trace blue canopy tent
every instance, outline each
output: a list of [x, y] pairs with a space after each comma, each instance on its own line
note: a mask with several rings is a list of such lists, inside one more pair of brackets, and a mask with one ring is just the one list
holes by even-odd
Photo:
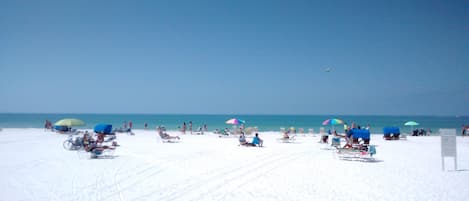
[[369, 130], [363, 129], [352, 129], [352, 139], [354, 139], [357, 143], [359, 138], [360, 139], [361, 138], [364, 142], [365, 144], [369, 144], [370, 139], [371, 135]]
[[401, 130], [397, 127], [384, 127], [383, 130], [384, 138], [387, 140], [394, 140], [392, 139], [396, 140], [399, 139], [400, 131]]
[[99, 124], [94, 127], [94, 132], [97, 133], [109, 134], [113, 134], [112, 131], [112, 125], [108, 124]]

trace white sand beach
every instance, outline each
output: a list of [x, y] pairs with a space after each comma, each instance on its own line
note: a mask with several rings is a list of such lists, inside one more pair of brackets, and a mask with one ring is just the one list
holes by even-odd
[[[215, 200], [325, 200], [329, 201], [340, 200], [352, 201], [407, 200], [464, 201], [469, 197], [467, 186], [469, 179], [469, 138], [457, 137], [458, 171], [441, 171], [440, 136], [418, 137], [410, 137], [405, 141], [384, 141], [381, 135], [372, 135], [371, 144], [377, 145], [377, 153], [374, 162], [364, 162], [340, 160], [333, 150], [328, 150], [329, 146], [317, 143], [320, 137], [298, 135], [295, 143], [280, 143], [275, 140], [281, 135], [274, 133], [260, 133], [260, 137], [264, 139], [264, 148], [238, 146], [237, 138], [220, 138], [214, 134], [198, 135], [179, 135], [183, 139], [178, 143], [162, 143], [155, 131], [134, 130], [135, 135], [118, 134], [118, 142], [121, 146], [116, 149], [114, 158], [98, 159], [91, 159], [85, 151], [66, 151], [61, 144], [68, 136], [45, 131], [41, 129], [3, 129], [0, 133], [0, 176], [0, 200], [9, 201], [25, 200], [38, 201], [46, 200], [61, 201], [96, 201]], [[447, 159], [447, 169], [453, 169], [452, 160]]]

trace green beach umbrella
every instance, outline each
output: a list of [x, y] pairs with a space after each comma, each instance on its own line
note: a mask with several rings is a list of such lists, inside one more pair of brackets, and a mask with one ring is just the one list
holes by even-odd
[[414, 121], [409, 121], [404, 124], [406, 126], [411, 126], [411, 131], [413, 131], [413, 126], [417, 126], [420, 124]]
[[408, 126], [417, 126], [420, 124], [414, 121], [409, 121], [407, 122], [403, 125]]
[[70, 127], [75, 126], [82, 126], [86, 124], [82, 121], [82, 120], [70, 118], [66, 118], [68, 119], [63, 119], [56, 122], [55, 125], [58, 126], [66, 126]]

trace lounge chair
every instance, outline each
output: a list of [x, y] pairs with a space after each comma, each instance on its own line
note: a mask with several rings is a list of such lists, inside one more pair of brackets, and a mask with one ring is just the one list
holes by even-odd
[[115, 148], [116, 148], [115, 146], [99, 145], [95, 143], [89, 146], [91, 147], [87, 150], [90, 154], [90, 158], [94, 159], [99, 158], [113, 158], [114, 156]]
[[371, 135], [369, 131], [370, 130], [357, 129], [353, 129], [349, 132], [351, 132], [351, 148], [338, 148], [337, 151], [339, 158], [347, 160], [352, 160], [367, 161], [374, 160], [373, 156], [377, 153], [375, 145], [370, 145], [370, 139]]
[[179, 136], [171, 136], [165, 132], [161, 131], [159, 131], [159, 135], [163, 143], [170, 143], [179, 142], [180, 138]]
[[72, 129], [71, 127], [65, 126], [54, 126], [54, 131], [61, 134], [78, 134], [78, 133], [77, 129]]
[[278, 138], [277, 141], [284, 143], [291, 143], [295, 141], [296, 140], [295, 136], [297, 135], [291, 135], [287, 138], [284, 138], [282, 135], [282, 138]]
[[232, 131], [225, 129], [227, 130], [222, 130], [218, 132], [220, 133], [218, 133], [220, 138], [223, 137], [238, 137], [231, 132]]
[[333, 147], [340, 148], [341, 145], [340, 138], [335, 136], [332, 138], [331, 146]]

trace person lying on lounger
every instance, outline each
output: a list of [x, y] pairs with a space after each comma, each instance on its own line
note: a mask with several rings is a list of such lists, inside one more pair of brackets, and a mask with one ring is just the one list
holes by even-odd
[[159, 131], [159, 134], [161, 138], [166, 140], [167, 139], [178, 139], [179, 141], [180, 137], [178, 136], [171, 136], [165, 132], [161, 131]]
[[86, 148], [85, 146], [85, 150], [88, 152], [92, 152], [94, 153], [98, 152], [101, 152], [107, 149], [115, 149], [115, 147], [113, 146], [102, 145], [97, 143], [97, 141], [93, 141], [95, 142], [91, 142]]

